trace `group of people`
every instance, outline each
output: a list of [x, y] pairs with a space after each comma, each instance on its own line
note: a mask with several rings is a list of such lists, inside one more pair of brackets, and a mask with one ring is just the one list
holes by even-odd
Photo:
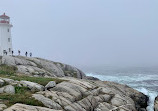
[[[26, 58], [28, 56], [28, 52], [26, 50], [25, 54]], [[19, 57], [21, 52], [19, 49], [18, 52]], [[32, 57], [32, 53], [30, 51], [29, 56]], [[13, 56], [13, 53], [12, 54]]]
[[[26, 58], [28, 55], [28, 53], [30, 57], [32, 57], [32, 53], [31, 52], [29, 53], [26, 51], [25, 54]], [[18, 50], [18, 54], [20, 57], [21, 52], [22, 51]], [[8, 54], [7, 51], [2, 52], [6, 55]], [[14, 54], [14, 51], [11, 51], [13, 57]]]
[[[25, 54], [26, 58], [28, 56], [28, 52], [26, 50]], [[32, 53], [31, 52], [29, 53], [30, 57], [32, 57]], [[19, 54], [20, 56], [20, 52], [18, 50]]]

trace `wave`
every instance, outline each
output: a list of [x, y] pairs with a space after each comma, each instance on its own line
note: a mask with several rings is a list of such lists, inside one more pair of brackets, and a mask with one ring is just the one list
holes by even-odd
[[148, 104], [147, 111], [154, 111], [154, 102], [155, 98], [157, 95], [157, 93], [152, 91], [150, 91], [145, 88], [141, 88], [139, 89], [135, 89], [137, 90], [148, 96], [149, 98]]

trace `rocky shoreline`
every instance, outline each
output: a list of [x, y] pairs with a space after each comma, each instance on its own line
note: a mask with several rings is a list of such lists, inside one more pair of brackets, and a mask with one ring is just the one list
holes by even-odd
[[[8, 67], [12, 67], [15, 71], [14, 73], [10, 73], [2, 74], [6, 72], [5, 68], [1, 68], [2, 71], [0, 75], [0, 82], [1, 86], [0, 91], [0, 110], [9, 111], [146, 111], [147, 104], [148, 100], [148, 97], [142, 93], [129, 87], [125, 85], [107, 81], [101, 81], [96, 78], [91, 77], [87, 77], [83, 72], [76, 68], [69, 65], [64, 64], [46, 60], [38, 58], [31, 58], [19, 56], [14, 57], [8, 56], [2, 56], [0, 62], [1, 60], [1, 67], [7, 64], [7, 69], [12, 69]], [[10, 101], [7, 97], [8, 96], [12, 98]], [[22, 98], [25, 101], [21, 101]]]
[[[24, 87], [28, 87], [29, 90], [34, 92], [36, 93], [32, 93], [32, 97], [42, 103], [44, 107], [31, 106], [29, 106], [29, 107], [24, 104], [16, 104], [5, 110], [3, 111], [22, 111], [20, 110], [29, 111], [36, 111], [36, 109], [41, 110], [41, 111], [45, 109], [42, 108], [46, 107], [45, 111], [48, 111], [54, 109], [54, 110], [69, 111], [109, 111], [117, 110], [122, 111], [146, 111], [148, 97], [141, 93], [125, 85], [121, 85], [116, 83], [104, 81], [96, 81], [92, 80], [80, 79], [69, 77], [62, 77], [64, 78], [59, 78], [63, 80], [64, 81], [58, 84], [57, 84], [53, 81], [51, 81], [45, 86], [32, 82], [23, 80], [19, 81], [11, 79], [4, 78], [0, 78], [0, 81], [5, 81], [4, 82], [4, 83], [8, 83], [9, 85], [2, 87], [0, 90], [4, 90], [1, 93], [15, 94], [15, 86]], [[30, 110], [30, 107], [33, 107], [32, 110]], [[1, 105], [5, 107], [5, 104]], [[2, 82], [0, 83], [3, 84]]]

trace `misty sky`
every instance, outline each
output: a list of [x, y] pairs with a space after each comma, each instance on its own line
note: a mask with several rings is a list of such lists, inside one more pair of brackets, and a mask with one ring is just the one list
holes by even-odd
[[24, 56], [24, 51], [31, 51], [34, 56], [45, 58], [50, 60], [63, 62], [69, 64], [76, 66], [88, 66], [111, 65], [158, 65], [158, 0], [0, 0], [0, 14], [3, 14], [4, 12], [11, 17], [11, 21], [14, 27], [12, 29], [13, 47], [16, 53], [19, 48], [22, 52]]

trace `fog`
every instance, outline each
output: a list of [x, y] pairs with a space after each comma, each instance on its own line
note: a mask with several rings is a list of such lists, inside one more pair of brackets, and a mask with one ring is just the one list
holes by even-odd
[[158, 0], [0, 0], [0, 14], [6, 13], [7, 15], [11, 17], [11, 23], [13, 24], [12, 33], [13, 44], [14, 52], [17, 53], [17, 50], [21, 50], [24, 56], [25, 51], [32, 52], [34, 57], [40, 57], [73, 65], [81, 68], [84, 67], [91, 67], [107, 65], [108, 66], [158, 66]]

